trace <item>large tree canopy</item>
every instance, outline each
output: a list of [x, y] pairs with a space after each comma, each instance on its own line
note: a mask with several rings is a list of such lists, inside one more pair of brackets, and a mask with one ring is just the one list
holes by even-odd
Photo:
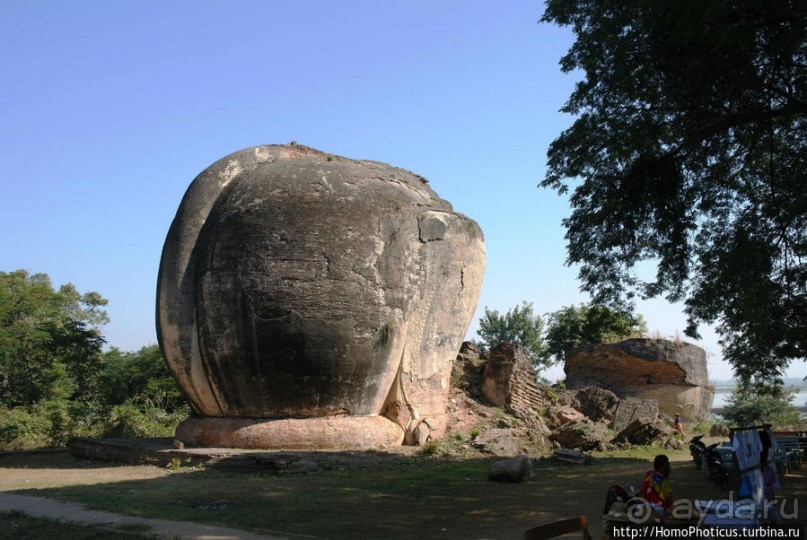
[[542, 336], [544, 323], [540, 316], [534, 313], [532, 303], [524, 301], [521, 305], [508, 310], [503, 316], [496, 310], [491, 310], [485, 307], [485, 314], [479, 321], [479, 328], [477, 332], [481, 339], [481, 345], [485, 348], [490, 349], [502, 343], [508, 343], [520, 345], [525, 349], [526, 354], [536, 371], [550, 366], [552, 362], [545, 347]]
[[597, 345], [603, 343], [615, 342], [632, 337], [639, 337], [647, 333], [646, 324], [642, 316], [613, 310], [601, 305], [588, 305], [582, 304], [578, 306], [567, 306], [555, 312], [549, 314], [546, 327], [545, 346], [548, 353], [554, 357], [556, 362], [565, 362], [568, 351], [576, 347]]
[[70, 284], [61, 286], [58, 291], [53, 289], [47, 274], [30, 274], [22, 269], [11, 273], [0, 272], [0, 407], [29, 406], [41, 401], [76, 399], [90, 399], [95, 391], [102, 362], [101, 349], [104, 342], [98, 327], [108, 321], [106, 313], [102, 308], [108, 302], [96, 292], [81, 294]]
[[[804, 360], [807, 341], [807, 74], [807, 3], [798, 1], [708, 0], [673, 2], [662, 0], [600, 2], [589, 0], [548, 0], [542, 21], [573, 27], [577, 40], [560, 62], [563, 72], [581, 70], [584, 75], [562, 110], [578, 117], [551, 145], [548, 154], [548, 173], [541, 185], [566, 193], [572, 182], [571, 216], [564, 220], [568, 250], [567, 264], [580, 264], [581, 287], [592, 294], [595, 301], [619, 308], [630, 306], [635, 297], [663, 296], [671, 301], [684, 301], [689, 321], [687, 334], [696, 338], [698, 323], [716, 323], [726, 357], [743, 383], [778, 381], [782, 370], [794, 359]], [[642, 260], [656, 263], [655, 276], [644, 277]]]
[[186, 402], [166, 365], [158, 346], [152, 345], [135, 352], [123, 352], [115, 348], [102, 354], [104, 340], [99, 328], [109, 320], [104, 309], [107, 301], [96, 292], [80, 293], [70, 283], [55, 290], [48, 275], [19, 270], [11, 272], [0, 272], [0, 450], [28, 449], [46, 446], [62, 446], [72, 437], [134, 436], [141, 437], [167, 436], [174, 433], [177, 423], [184, 419], [188, 411]]

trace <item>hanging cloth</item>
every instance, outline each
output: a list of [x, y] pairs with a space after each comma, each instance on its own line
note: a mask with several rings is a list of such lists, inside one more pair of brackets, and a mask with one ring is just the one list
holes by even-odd
[[734, 437], [732, 443], [732, 449], [736, 455], [741, 476], [741, 484], [739, 492], [739, 497], [752, 499], [757, 507], [764, 502], [764, 481], [760, 464], [760, 455], [762, 451], [762, 443], [759, 433], [755, 430], [740, 430], [734, 432]]
[[767, 438], [769, 446], [767, 452], [763, 452], [763, 456], [764, 461], [762, 469], [764, 484], [763, 488], [765, 500], [769, 501], [774, 499], [776, 494], [781, 488], [775, 463], [773, 457], [778, 447], [778, 443], [775, 434], [769, 429], [765, 429], [761, 434], [764, 446]]

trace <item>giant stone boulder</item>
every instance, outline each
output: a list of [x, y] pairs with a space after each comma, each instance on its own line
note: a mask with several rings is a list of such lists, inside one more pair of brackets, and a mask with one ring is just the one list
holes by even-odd
[[584, 451], [595, 450], [604, 450], [606, 446], [609, 436], [608, 430], [605, 424], [601, 422], [595, 422], [587, 418], [583, 418], [563, 425], [558, 428], [552, 433], [551, 438], [558, 443], [564, 448], [579, 449]]
[[621, 398], [632, 397], [658, 401], [658, 412], [672, 416], [679, 413], [685, 421], [708, 419], [714, 396], [714, 388], [709, 384], [705, 350], [689, 343], [657, 339], [630, 339], [621, 342], [574, 349], [567, 354], [565, 369], [567, 387], [574, 389], [589, 386], [597, 386], [611, 391]]
[[405, 437], [436, 438], [444, 433], [451, 367], [476, 307], [484, 270], [485, 250], [481, 231], [475, 222], [456, 212], [429, 187], [426, 180], [410, 172], [381, 163], [342, 158], [292, 143], [286, 146], [260, 146], [239, 151], [216, 162], [198, 176], [187, 190], [166, 238], [159, 273], [157, 299], [158, 338], [167, 363], [197, 413], [178, 428], [177, 439], [188, 444], [264, 448], [306, 448], [367, 447], [401, 444]]
[[577, 410], [590, 419], [594, 421], [598, 421], [604, 419], [609, 425], [613, 424], [620, 400], [613, 392], [594, 386], [580, 388], [574, 395], [573, 403]]

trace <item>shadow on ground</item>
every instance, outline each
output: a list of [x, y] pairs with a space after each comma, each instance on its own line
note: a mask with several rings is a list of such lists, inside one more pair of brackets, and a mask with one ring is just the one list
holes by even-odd
[[[302, 459], [317, 463], [317, 470], [296, 474], [218, 470], [189, 467], [173, 471], [151, 467], [123, 467], [78, 461], [65, 454], [0, 457], [0, 477], [15, 471], [38, 478], [61, 474], [103, 474], [105, 483], [78, 485], [69, 479], [59, 487], [36, 480], [26, 486], [0, 481], [1, 490], [80, 502], [104, 510], [132, 515], [201, 522], [256, 531], [275, 531], [326, 538], [512, 539], [521, 537], [525, 529], [547, 521], [587, 514], [595, 537], [599, 535], [605, 492], [611, 484], [639, 486], [650, 463], [645, 459], [599, 458], [586, 465], [562, 465], [547, 461], [536, 463], [533, 481], [522, 484], [500, 484], [487, 481], [487, 473], [494, 460], [411, 457], [378, 453], [298, 453]], [[726, 498], [728, 493], [708, 480], [683, 453], [674, 457], [672, 483], [675, 498]], [[807, 501], [804, 493], [807, 482], [802, 469], [783, 480], [784, 496]], [[147, 478], [107, 479], [106, 473], [142, 471]]]

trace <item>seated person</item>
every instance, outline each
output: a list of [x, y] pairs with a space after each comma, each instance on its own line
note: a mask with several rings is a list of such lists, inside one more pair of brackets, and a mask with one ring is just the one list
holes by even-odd
[[673, 502], [668, 478], [671, 470], [669, 459], [666, 455], [657, 455], [654, 460], [653, 470], [648, 471], [645, 476], [641, 489], [641, 497], [647, 501], [653, 510], [663, 516], [671, 511]]

